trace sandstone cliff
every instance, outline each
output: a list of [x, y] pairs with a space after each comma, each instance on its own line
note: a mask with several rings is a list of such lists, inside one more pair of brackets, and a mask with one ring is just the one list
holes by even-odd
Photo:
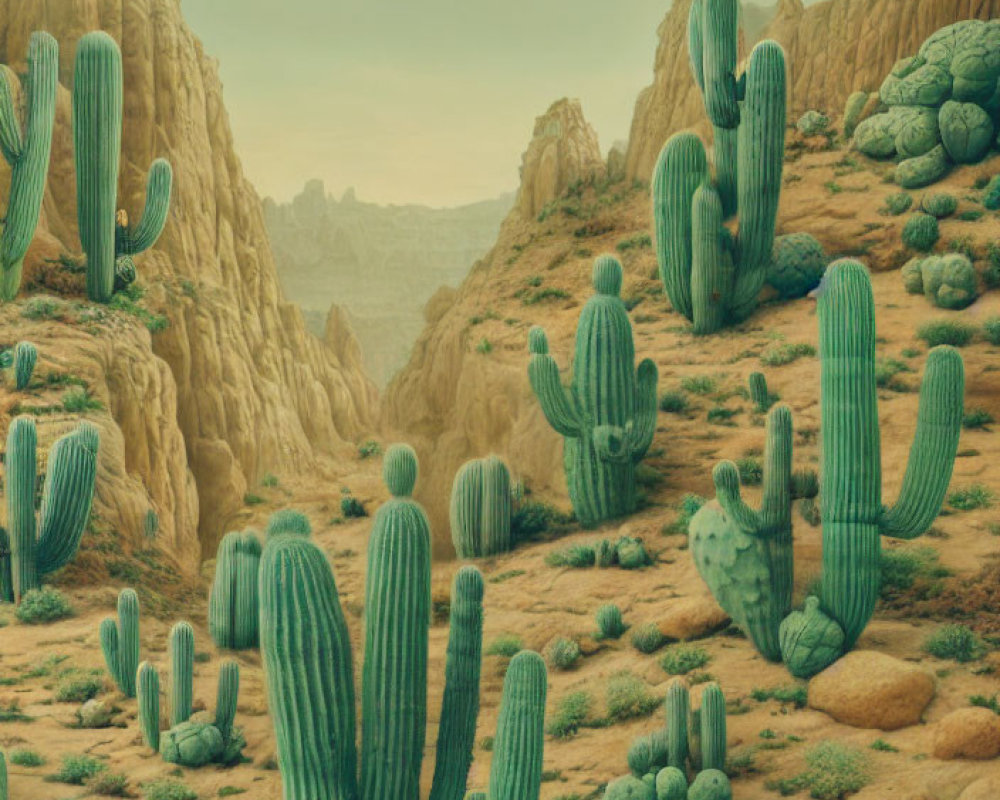
[[[809, 108], [820, 109], [835, 118], [841, 114], [848, 95], [858, 89], [876, 90], [896, 60], [914, 53], [925, 38], [938, 28], [957, 20], [973, 18], [987, 19], [1000, 15], [999, 0], [827, 0], [805, 7], [801, 0], [780, 0], [776, 15], [760, 36], [775, 39], [786, 49], [791, 87], [789, 112], [793, 119]], [[660, 148], [670, 134], [691, 126], [704, 135], [709, 131], [701, 101], [690, 72], [686, 39], [686, 23], [691, 0], [677, 0], [659, 27], [659, 42], [654, 63], [654, 82], [640, 93], [633, 117], [627, 161], [627, 176], [648, 180]]]
[[[146, 168], [154, 157], [165, 156], [172, 162], [175, 178], [170, 218], [155, 250], [139, 257], [138, 266], [149, 304], [169, 317], [169, 327], [153, 336], [151, 365], [136, 355], [133, 370], [123, 369], [125, 353], [111, 347], [104, 364], [109, 406], [122, 433], [120, 467], [142, 484], [160, 515], [168, 536], [191, 547], [196, 519], [202, 551], [210, 552], [231, 515], [242, 506], [244, 493], [266, 472], [282, 473], [314, 468], [318, 457], [335, 452], [371, 426], [373, 391], [356, 364], [342, 363], [336, 353], [306, 331], [300, 312], [281, 297], [259, 201], [235, 154], [216, 67], [181, 18], [179, 0], [87, 0], [58, 4], [41, 0], [0, 0], [0, 60], [23, 72], [28, 37], [33, 30], [46, 29], [59, 40], [61, 86], [71, 86], [75, 43], [82, 34], [101, 27], [122, 43], [125, 91], [125, 117], [119, 203], [134, 214], [141, 208]], [[51, 256], [79, 253], [68, 91], [61, 87], [50, 173], [39, 232], [26, 264], [26, 287]], [[168, 432], [160, 443], [151, 439], [151, 427]], [[156, 476], [168, 467], [176, 473], [169, 480]], [[162, 395], [162, 405], [148, 398]], [[134, 524], [122, 516], [120, 526]]]

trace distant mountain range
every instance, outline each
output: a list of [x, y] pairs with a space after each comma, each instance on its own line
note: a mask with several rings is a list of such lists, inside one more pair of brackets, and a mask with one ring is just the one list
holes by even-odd
[[346, 310], [360, 342], [366, 371], [381, 386], [405, 363], [411, 347], [424, 324], [422, 309], [427, 300], [442, 285], [458, 286], [476, 260], [482, 257], [495, 242], [501, 222], [514, 203], [514, 193], [460, 207], [440, 209], [417, 205], [381, 205], [359, 201], [351, 188], [338, 200], [328, 195], [321, 180], [311, 180], [289, 204], [279, 204], [268, 198], [264, 200], [264, 214], [280, 280], [288, 298], [301, 306], [310, 329], [320, 337], [330, 305], [335, 303]]

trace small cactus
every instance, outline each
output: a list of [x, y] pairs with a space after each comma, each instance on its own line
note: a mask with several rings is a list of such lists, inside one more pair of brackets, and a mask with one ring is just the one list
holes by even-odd
[[499, 457], [491, 456], [484, 459], [475, 459], [465, 463], [456, 474], [451, 492], [450, 519], [452, 540], [458, 557], [462, 559], [479, 558], [508, 551], [512, 548], [511, 527], [511, 486], [508, 468]]
[[148, 662], [142, 662], [139, 667], [137, 675], [138, 719], [144, 742], [155, 752], [159, 752], [160, 742], [160, 683], [158, 671]]
[[29, 386], [36, 364], [38, 355], [36, 346], [30, 342], [22, 341], [15, 346], [13, 353], [13, 365], [16, 390], [22, 391]]
[[242, 649], [256, 647], [258, 643], [258, 573], [261, 550], [260, 542], [252, 531], [226, 533], [220, 543], [217, 553], [215, 574], [209, 601], [209, 630], [214, 642], [221, 648]]
[[306, 515], [292, 509], [283, 509], [272, 514], [265, 530], [265, 537], [269, 539], [274, 536], [289, 534], [308, 538], [312, 531], [310, 521]]
[[109, 671], [119, 688], [126, 697], [136, 697], [136, 678], [140, 655], [139, 618], [139, 601], [136, 592], [128, 587], [119, 593], [117, 606], [118, 620], [110, 617], [103, 620], [100, 627], [100, 639], [105, 660]]
[[170, 684], [170, 723], [172, 728], [188, 720], [191, 716], [192, 708], [194, 644], [194, 631], [189, 623], [182, 621], [175, 624], [171, 630], [169, 642], [169, 651], [171, 663]]
[[627, 629], [622, 617], [621, 612], [617, 605], [611, 604], [607, 604], [601, 606], [596, 613], [596, 618], [600, 639], [619, 639]]

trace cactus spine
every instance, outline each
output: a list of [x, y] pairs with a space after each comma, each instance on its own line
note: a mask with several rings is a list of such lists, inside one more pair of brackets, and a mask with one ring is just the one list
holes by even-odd
[[244, 649], [258, 646], [258, 575], [261, 547], [259, 540], [252, 531], [228, 533], [224, 536], [217, 551], [216, 569], [209, 602], [209, 630], [214, 642], [221, 648]]
[[829, 267], [819, 298], [821, 398], [823, 566], [821, 598], [803, 613], [789, 613], [793, 566], [790, 521], [793, 481], [791, 470], [791, 414], [785, 406], [774, 407], [768, 418], [764, 496], [761, 512], [753, 511], [741, 500], [738, 473], [732, 462], [721, 462], [713, 472], [718, 498], [700, 509], [690, 523], [691, 545], [697, 566], [721, 606], [742, 626], [765, 658], [785, 660], [794, 674], [808, 677], [852, 647], [868, 623], [878, 597], [880, 578], [880, 535], [914, 539], [930, 526], [940, 509], [951, 477], [961, 427], [965, 373], [959, 353], [949, 346], [934, 347], [929, 354], [919, 400], [916, 430], [899, 498], [892, 508], [882, 505], [880, 452], [875, 375], [875, 335], [874, 306], [870, 278], [861, 263], [846, 258]]
[[239, 687], [239, 664], [230, 658], [224, 662], [221, 666], [218, 678], [215, 726], [219, 729], [224, 741], [228, 742], [232, 733], [236, 713]]
[[39, 586], [40, 577], [64, 566], [75, 554], [89, 517], [94, 487], [99, 436], [95, 427], [85, 422], [55, 442], [50, 451], [40, 510], [36, 523], [34, 506], [36, 483], [36, 428], [33, 418], [21, 415], [12, 422], [8, 432], [6, 458], [6, 492], [10, 546], [12, 595], [18, 603], [24, 593]]
[[[697, 334], [713, 333], [728, 323], [741, 321], [753, 312], [770, 263], [784, 154], [786, 76], [783, 50], [773, 41], [762, 42], [753, 49], [746, 73], [737, 82], [738, 0], [693, 0], [688, 27], [692, 69], [714, 129], [715, 184], [711, 182], [704, 146], [694, 134], [680, 133], [670, 138], [661, 152], [653, 173], [652, 188], [657, 253], [663, 285], [674, 309], [688, 318]], [[721, 222], [738, 210], [740, 218], [739, 234], [734, 241]]]
[[547, 674], [544, 661], [536, 652], [522, 651], [511, 660], [505, 677], [500, 711], [494, 743], [494, 752], [490, 777], [489, 800], [538, 800], [540, 790], [544, 743], [544, 712], [547, 687]]
[[31, 342], [19, 342], [14, 349], [14, 364], [15, 388], [19, 391], [26, 389], [30, 382], [37, 360], [37, 349]]
[[171, 728], [190, 719], [192, 709], [194, 644], [194, 631], [189, 623], [182, 621], [175, 624], [171, 630], [169, 642], [169, 653], [171, 661], [170, 688], [170, 722]]
[[146, 204], [138, 226], [131, 228], [116, 215], [116, 204], [122, 132], [123, 83], [121, 53], [117, 43], [105, 32], [97, 31], [84, 35], [77, 44], [73, 92], [73, 120], [77, 189], [78, 223], [82, 245], [87, 257], [87, 292], [90, 299], [97, 302], [107, 302], [113, 294], [119, 259], [128, 259], [153, 245], [163, 229], [169, 207], [172, 173], [169, 163], [161, 158], [154, 161], [147, 176]]
[[583, 307], [578, 325], [571, 387], [562, 387], [556, 362], [549, 354], [544, 331], [536, 328], [528, 335], [532, 355], [529, 367], [531, 385], [551, 426], [564, 437], [564, 463], [570, 497], [579, 521], [587, 526], [632, 512], [636, 501], [635, 467], [649, 449], [655, 430], [657, 411], [656, 387], [658, 375], [655, 363], [647, 358], [634, 369], [634, 347], [628, 314], [620, 298], [622, 271], [620, 263], [610, 255], [597, 258], [592, 277], [596, 292]]
[[484, 459], [474, 459], [463, 465], [455, 476], [451, 494], [450, 515], [452, 540], [459, 558], [465, 559], [482, 557], [509, 551], [512, 546], [510, 521], [511, 517], [511, 491], [509, 471], [501, 459], [495, 456], [490, 456]]
[[103, 620], [100, 627], [100, 636], [103, 653], [109, 671], [120, 690], [127, 697], [134, 697], [136, 693], [136, 676], [140, 657], [139, 616], [139, 603], [137, 593], [128, 587], [119, 593], [117, 605], [118, 621], [111, 617]]
[[143, 661], [139, 666], [136, 679], [138, 704], [138, 719], [144, 742], [155, 752], [159, 752], [160, 738], [160, 702], [159, 698], [160, 688], [159, 674], [155, 668], [148, 662]]
[[35, 32], [30, 36], [27, 60], [27, 118], [23, 133], [9, 83], [10, 70], [0, 79], [0, 151], [11, 167], [11, 184], [6, 216], [0, 241], [0, 266], [2, 270], [0, 281], [0, 298], [12, 301], [17, 295], [21, 281], [23, 259], [37, 227], [48, 171], [56, 108], [59, 54], [57, 40], [46, 32]]

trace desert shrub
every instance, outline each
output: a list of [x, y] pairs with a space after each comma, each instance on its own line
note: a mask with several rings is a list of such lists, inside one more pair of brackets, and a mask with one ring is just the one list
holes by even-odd
[[477, 352], [484, 354], [488, 354], [492, 351], [493, 347], [489, 340], [483, 336], [479, 342], [476, 347]]
[[688, 407], [688, 401], [686, 395], [681, 391], [667, 391], [661, 395], [659, 404], [660, 410], [669, 413], [680, 413], [685, 411]]
[[990, 179], [983, 190], [981, 202], [986, 209], [991, 210], [996, 210], [1000, 209], [1000, 174]]
[[198, 800], [198, 795], [185, 785], [177, 781], [166, 779], [162, 779], [151, 782], [143, 787], [143, 794], [144, 800]]
[[660, 659], [660, 665], [668, 675], [685, 675], [693, 670], [698, 669], [708, 664], [711, 659], [708, 653], [702, 648], [690, 645], [678, 644], [670, 647]]
[[45, 759], [41, 754], [36, 751], [25, 748], [18, 748], [9, 751], [7, 755], [8, 761], [12, 764], [25, 767], [35, 767], [40, 766], [46, 763]]
[[816, 350], [814, 346], [804, 343], [783, 343], [768, 347], [760, 356], [760, 362], [766, 366], [773, 367], [789, 364], [802, 357], [816, 356]]
[[913, 199], [911, 195], [905, 192], [892, 193], [885, 198], [885, 203], [881, 211], [884, 215], [891, 215], [896, 216], [904, 213], [909, 210], [913, 203]]
[[718, 405], [708, 410], [706, 419], [709, 423], [716, 424], [732, 424], [731, 419], [738, 413], [737, 410], [728, 408], [724, 406]]
[[972, 409], [965, 412], [963, 416], [963, 427], [967, 429], [981, 429], [994, 422], [994, 419], [990, 413], [984, 409]]
[[93, 410], [99, 410], [103, 409], [103, 404], [97, 399], [92, 397], [87, 389], [80, 387], [67, 390], [62, 397], [62, 409], [68, 413], [81, 413]]
[[593, 702], [591, 695], [583, 691], [576, 691], [562, 697], [558, 703], [554, 713], [549, 718], [546, 729], [548, 734], [557, 739], [566, 739], [575, 735], [586, 721], [590, 714]]
[[761, 688], [754, 688], [750, 695], [752, 699], [761, 702], [769, 700], [775, 700], [783, 704], [791, 704], [798, 708], [805, 708], [807, 701], [807, 686], [792, 685], [783, 687]]
[[555, 528], [563, 528], [569, 526], [573, 521], [573, 516], [562, 512], [550, 505], [539, 502], [530, 501], [519, 504], [511, 516], [511, 534], [514, 542], [521, 542], [530, 540]]
[[614, 604], [607, 604], [600, 607], [596, 613], [596, 620], [598, 625], [599, 635], [600, 639], [619, 639], [627, 629], [618, 606]]
[[681, 388], [688, 393], [700, 395], [706, 395], [716, 391], [717, 387], [717, 381], [714, 377], [702, 375], [703, 376], [692, 376], [682, 379], [681, 384]]
[[954, 213], [957, 209], [958, 203], [957, 199], [952, 195], [945, 193], [931, 193], [923, 198], [922, 203], [922, 209], [927, 213], [939, 219], [947, 217]]
[[753, 457], [745, 457], [739, 459], [735, 462], [740, 478], [741, 484], [747, 486], [753, 486], [761, 484], [763, 477], [763, 466], [759, 458]]
[[883, 388], [891, 388], [897, 386], [895, 379], [898, 374], [905, 372], [911, 372], [912, 370], [908, 365], [896, 359], [888, 358], [880, 358], [876, 360], [875, 369], [876, 386]]
[[909, 590], [919, 581], [935, 580], [949, 575], [947, 569], [940, 565], [937, 551], [933, 547], [903, 548], [883, 549], [880, 558], [880, 595], [887, 599], [897, 592]]
[[381, 455], [382, 451], [381, 445], [373, 439], [369, 439], [358, 446], [358, 456], [363, 459], [374, 456]]
[[101, 693], [104, 689], [103, 681], [99, 678], [91, 676], [89, 677], [75, 676], [70, 675], [58, 684], [55, 694], [55, 701], [60, 702], [74, 702], [81, 703], [91, 699]]
[[545, 558], [545, 563], [550, 566], [557, 567], [563, 567], [582, 568], [594, 566], [596, 562], [595, 548], [591, 545], [575, 544], [564, 549], [551, 552]]
[[71, 616], [73, 611], [68, 599], [59, 591], [55, 588], [46, 586], [39, 589], [32, 589], [25, 593], [16, 612], [16, 616], [19, 621], [26, 624], [43, 624]]
[[551, 667], [561, 670], [567, 670], [573, 667], [581, 656], [579, 645], [574, 641], [565, 637], [559, 637], [551, 642], [545, 652], [546, 659]]
[[612, 721], [620, 721], [649, 715], [662, 704], [661, 700], [651, 695], [645, 683], [632, 673], [626, 671], [615, 674], [609, 679], [606, 689], [607, 718]]
[[947, 320], [933, 320], [920, 326], [917, 331], [917, 337], [925, 342], [929, 347], [933, 347], [944, 344], [959, 347], [967, 345], [973, 338], [975, 330], [972, 326], [962, 322]]
[[60, 317], [64, 309], [64, 305], [62, 301], [52, 297], [42, 296], [36, 296], [29, 299], [22, 308], [21, 314], [24, 318], [32, 320], [52, 319], [56, 319]]
[[983, 334], [987, 341], [993, 345], [1000, 345], [1000, 317], [994, 317], [985, 321], [982, 326]]
[[522, 639], [514, 634], [501, 634], [492, 641], [485, 649], [485, 655], [511, 658], [523, 649]]
[[992, 490], [981, 484], [973, 484], [957, 490], [948, 496], [948, 502], [951, 507], [961, 511], [967, 511], [990, 507], [993, 503], [994, 495]]
[[674, 522], [664, 527], [663, 531], [665, 534], [678, 533], [687, 534], [690, 521], [700, 508], [707, 502], [706, 498], [700, 496], [692, 493], [686, 493], [677, 504], [678, 516]]
[[937, 219], [929, 214], [921, 213], [915, 213], [907, 220], [902, 232], [902, 243], [908, 248], [922, 252], [926, 252], [932, 249], [934, 245], [939, 239], [940, 235]]
[[92, 757], [84, 755], [67, 755], [62, 758], [60, 770], [47, 778], [51, 781], [75, 785], [83, 785], [88, 779], [107, 769], [106, 765], [100, 761]]
[[814, 498], [818, 495], [819, 489], [819, 480], [817, 472], [812, 469], [802, 469], [793, 471], [791, 478], [791, 488], [790, 488], [792, 499], [809, 499]]
[[634, 629], [631, 637], [631, 641], [634, 648], [640, 652], [646, 654], [650, 654], [656, 651], [663, 645], [665, 640], [656, 623], [649, 622]]
[[779, 791], [783, 794], [808, 789], [810, 797], [816, 800], [840, 800], [849, 794], [858, 791], [870, 781], [870, 770], [868, 756], [863, 752], [852, 747], [833, 741], [824, 741], [810, 749], [805, 756], [807, 770], [800, 775], [787, 781], [780, 781]]
[[341, 512], [345, 518], [358, 518], [368, 516], [367, 512], [362, 502], [352, 495], [349, 494], [342, 497], [340, 502]]
[[131, 794], [128, 787], [128, 777], [123, 773], [101, 772], [86, 781], [86, 786], [90, 793], [103, 796], [120, 797], [129, 797]]
[[963, 664], [981, 658], [985, 652], [985, 646], [983, 641], [975, 632], [965, 625], [950, 624], [942, 627], [928, 637], [924, 643], [923, 648], [928, 654], [941, 659], [950, 659]]

